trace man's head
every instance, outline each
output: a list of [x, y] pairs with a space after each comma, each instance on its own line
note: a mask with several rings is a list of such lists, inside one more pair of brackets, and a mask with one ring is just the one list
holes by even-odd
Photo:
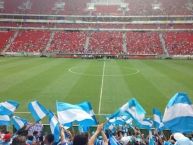
[[88, 134], [83, 133], [75, 136], [73, 141], [73, 145], [87, 145], [88, 141]]
[[54, 135], [53, 134], [50, 134], [46, 135], [44, 142], [46, 145], [52, 145], [54, 142]]

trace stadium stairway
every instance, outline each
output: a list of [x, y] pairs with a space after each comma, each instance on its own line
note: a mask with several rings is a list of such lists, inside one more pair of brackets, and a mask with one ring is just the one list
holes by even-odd
[[162, 48], [163, 48], [163, 51], [168, 58], [169, 55], [168, 50], [164, 39], [162, 33], [159, 33], [159, 36]]
[[50, 37], [50, 38], [46, 46], [44, 51], [42, 52], [46, 52], [50, 47], [55, 35], [55, 31], [52, 31]]
[[14, 41], [18, 35], [19, 33], [19, 31], [15, 31], [12, 37], [11, 36], [8, 42], [5, 46], [4, 50], [1, 52], [4, 53], [9, 49], [11, 45]]
[[89, 32], [89, 35], [87, 35], [84, 47], [85, 52], [87, 50], [89, 45], [90, 37], [91, 34]]
[[128, 53], [127, 48], [127, 39], [126, 32], [123, 32], [123, 36], [122, 34], [123, 40], [123, 47], [122, 45], [123, 49], [123, 53], [124, 52], [127, 54]]

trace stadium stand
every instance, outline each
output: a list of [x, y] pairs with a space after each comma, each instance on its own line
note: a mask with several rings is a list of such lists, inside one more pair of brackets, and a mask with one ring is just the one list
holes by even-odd
[[118, 32], [95, 32], [91, 34], [89, 45], [87, 52], [89, 53], [100, 54], [110, 54], [114, 55], [119, 54], [123, 51], [122, 44], [123, 40], [122, 39], [122, 33]]
[[83, 53], [84, 46], [86, 38], [86, 34], [83, 32], [56, 32], [53, 40], [49, 49], [47, 50], [50, 52], [55, 52], [59, 51], [57, 52], [70, 53]]
[[7, 43], [8, 43], [9, 39], [13, 33], [12, 31], [0, 31], [0, 53], [4, 48]]
[[[16, 13], [21, 14], [19, 13], [28, 14], [50, 14], [71, 15], [79, 15], [81, 14], [88, 15], [92, 14], [88, 8], [87, 10], [87, 6], [90, 1], [88, 0], [81, 0], [77, 3], [76, 1], [66, 0], [63, 1], [45, 0], [34, 1], [30, 0], [1, 0], [4, 1], [3, 6], [0, 10], [1, 13]], [[169, 2], [166, 0], [161, 0], [157, 1], [153, 0], [144, 1], [138, 0], [132, 1], [134, 0], [125, 0], [124, 3], [128, 4], [128, 9], [125, 14], [128, 15], [191, 15], [192, 13], [192, 8], [191, 1], [185, 0], [178, 0], [177, 4], [175, 0], [170, 0]], [[97, 5], [94, 9], [94, 10], [93, 14], [96, 15], [96, 13], [105, 14], [124, 15], [121, 11], [121, 7], [117, 5], [105, 4], [103, 5]], [[121, 4], [124, 1], [120, 1]]]
[[166, 32], [164, 36], [168, 50], [170, 55], [192, 55], [193, 53], [193, 33], [189, 32]]
[[127, 43], [128, 53], [132, 55], [138, 55], [155, 54], [159, 54], [159, 55], [163, 54], [163, 50], [161, 46], [159, 37], [158, 33], [154, 32], [128, 32], [127, 35]]
[[40, 52], [44, 50], [46, 46], [50, 36], [50, 32], [48, 31], [38, 31], [33, 30], [29, 31], [20, 31], [18, 35], [11, 45], [9, 49], [6, 51], [13, 52]]
[[[29, 0], [0, 0], [0, 10], [1, 16], [0, 29], [4, 31], [11, 30], [17, 31], [18, 33], [8, 46], [6, 45], [5, 53], [13, 54], [22, 52], [46, 55], [54, 53], [55, 54], [102, 54], [111, 56], [128, 55], [157, 56], [188, 55], [192, 55], [192, 32], [188, 32], [193, 29], [192, 18], [193, 3], [189, 0], [178, 0], [178, 4], [173, 0], [169, 2], [166, 0], [146, 0], [148, 1], [132, 0], [78, 0], [80, 2], [68, 0], [41, 0], [37, 1]], [[10, 37], [11, 36], [6, 36], [2, 42], [1, 51]]]

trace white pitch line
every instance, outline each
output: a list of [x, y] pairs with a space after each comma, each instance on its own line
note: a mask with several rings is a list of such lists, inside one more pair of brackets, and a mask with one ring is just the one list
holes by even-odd
[[103, 67], [102, 78], [101, 85], [100, 94], [99, 105], [98, 110], [98, 114], [100, 114], [101, 110], [101, 105], [103, 92], [104, 76], [106, 75], [104, 75], [105, 71], [105, 62], [104, 60]]

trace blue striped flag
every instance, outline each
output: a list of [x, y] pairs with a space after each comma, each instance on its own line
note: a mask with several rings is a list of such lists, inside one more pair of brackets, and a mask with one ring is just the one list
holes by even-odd
[[145, 111], [143, 108], [135, 98], [132, 98], [130, 101], [123, 105], [120, 109], [121, 112], [128, 112], [134, 120], [143, 120], [145, 117], [146, 112]]
[[35, 120], [37, 122], [44, 118], [49, 112], [46, 108], [37, 101], [34, 101], [28, 104], [28, 110], [31, 112], [32, 116]]
[[0, 105], [0, 114], [3, 115], [13, 115], [15, 111], [19, 106], [19, 102], [18, 104], [16, 101], [10, 100], [9, 101], [1, 102]]
[[48, 119], [49, 117], [49, 122], [51, 131], [54, 136], [54, 141], [57, 142], [59, 141], [60, 137], [60, 130], [59, 123], [55, 115], [50, 111], [49, 110]]
[[26, 119], [16, 116], [13, 116], [12, 118], [12, 122], [17, 131], [24, 127], [28, 122]]
[[149, 138], [148, 145], [155, 145], [155, 142], [153, 138], [152, 131], [150, 129], [149, 134]]
[[193, 107], [192, 103], [186, 93], [177, 93], [170, 99], [165, 109], [164, 115], [163, 116], [163, 120], [165, 127], [165, 128], [169, 129], [173, 132], [175, 132], [188, 133], [193, 132]]
[[0, 115], [0, 126], [6, 125], [5, 126], [11, 125], [10, 124], [10, 119], [9, 115]]
[[79, 106], [89, 114], [90, 114], [90, 115], [93, 119], [94, 120], [94, 124], [92, 125], [97, 125], [98, 123], [94, 112], [91, 104], [89, 103], [91, 102], [83, 102], [77, 105], [79, 105]]
[[110, 135], [109, 138], [109, 144], [112, 145], [121, 145], [113, 135]]
[[159, 131], [163, 130], [164, 126], [163, 122], [162, 121], [162, 115], [160, 111], [158, 109], [154, 108], [153, 110], [153, 114], [154, 126], [157, 130], [158, 128], [158, 132]]
[[95, 125], [96, 122], [95, 121], [91, 115], [91, 114], [86, 111], [81, 107], [79, 105], [75, 105], [67, 103], [62, 102], [58, 102], [56, 103], [57, 109], [57, 113], [59, 122], [63, 125], [65, 126], [69, 126], [70, 125], [74, 122], [78, 123], [79, 125], [87, 127], [93, 125]]

